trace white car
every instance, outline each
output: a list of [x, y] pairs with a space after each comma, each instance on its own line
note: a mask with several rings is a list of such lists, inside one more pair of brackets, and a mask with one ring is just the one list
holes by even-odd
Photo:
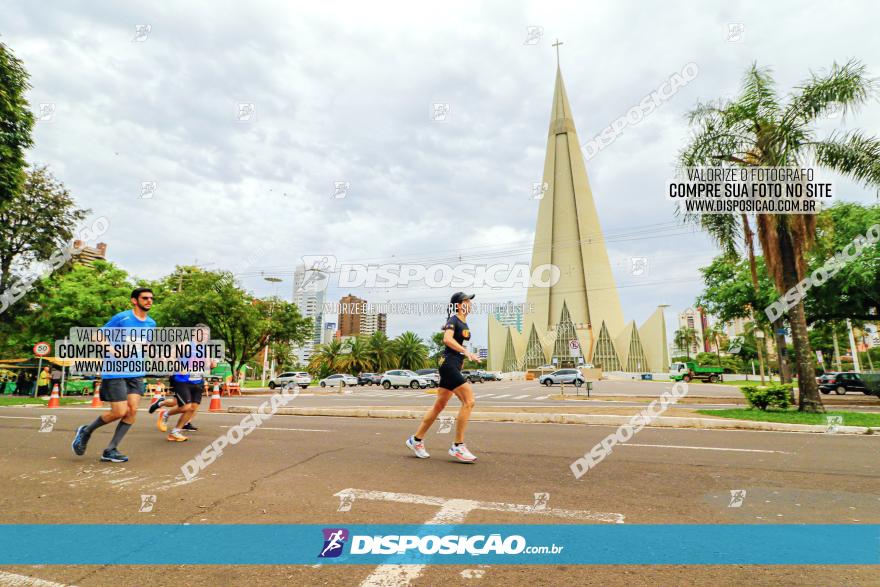
[[382, 375], [381, 384], [385, 389], [404, 387], [409, 387], [413, 389], [426, 388], [431, 384], [430, 380], [425, 377], [421, 376], [410, 370], [391, 370], [386, 372]]
[[288, 384], [297, 385], [304, 389], [308, 387], [312, 380], [312, 378], [310, 374], [306, 372], [284, 372], [269, 381], [268, 385], [270, 389], [274, 389], [277, 387], [283, 387]]
[[321, 387], [334, 386], [358, 386], [358, 378], [349, 374], [334, 374], [324, 379], [320, 380], [319, 384]]

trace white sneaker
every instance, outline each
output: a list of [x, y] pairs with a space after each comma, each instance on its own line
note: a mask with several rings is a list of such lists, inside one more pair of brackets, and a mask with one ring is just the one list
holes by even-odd
[[449, 454], [458, 460], [462, 462], [473, 462], [478, 458], [471, 453], [463, 443], [457, 446], [453, 444], [449, 450]]
[[414, 453], [418, 458], [429, 458], [430, 454], [426, 451], [424, 441], [416, 441], [412, 435], [406, 440], [406, 444]]

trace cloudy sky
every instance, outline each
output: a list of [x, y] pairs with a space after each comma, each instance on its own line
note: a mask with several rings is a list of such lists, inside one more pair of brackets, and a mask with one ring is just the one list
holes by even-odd
[[[742, 2], [738, 3], [638, 2], [327, 2], [76, 2], [36, 3], [17, 0], [4, 14], [0, 37], [24, 61], [31, 77], [30, 103], [45, 118], [37, 124], [31, 163], [47, 164], [84, 206], [111, 222], [105, 235], [109, 258], [137, 277], [159, 278], [181, 263], [234, 271], [243, 285], [258, 294], [291, 297], [293, 268], [303, 255], [333, 255], [341, 262], [393, 263], [438, 260], [473, 262], [528, 262], [537, 209], [531, 184], [541, 180], [555, 69], [554, 39], [561, 39], [561, 65], [582, 145], [690, 62], [698, 65], [698, 77], [586, 162], [626, 317], [641, 323], [660, 302], [672, 305], [667, 316], [672, 331], [676, 312], [690, 305], [701, 289], [698, 271], [716, 252], [710, 240], [677, 225], [662, 191], [689, 131], [683, 115], [698, 101], [735, 95], [743, 72], [752, 61], [773, 68], [782, 93], [833, 62], [860, 58], [874, 76], [880, 75], [880, 35], [875, 34], [878, 10], [872, 2]], [[371, 301], [446, 301], [452, 290], [422, 287], [351, 291]], [[876, 101], [857, 113], [822, 121], [823, 132], [855, 126], [871, 131], [880, 127], [880, 105]], [[410, 329], [427, 336], [438, 327], [438, 317], [389, 316], [389, 335]], [[835, 179], [841, 199], [874, 203], [875, 192]], [[477, 291], [482, 301], [524, 301], [524, 290]], [[647, 257], [648, 272], [632, 275], [631, 257]], [[485, 343], [485, 320], [472, 321], [475, 343]], [[446, 121], [432, 120], [434, 103], [450, 105]], [[345, 198], [331, 198], [338, 181], [350, 184]], [[156, 182], [152, 197], [142, 198], [144, 182]], [[241, 121], [241, 105], [253, 105], [253, 113]], [[349, 292], [330, 286], [330, 301]], [[529, 37], [529, 27], [539, 27], [540, 37]]]

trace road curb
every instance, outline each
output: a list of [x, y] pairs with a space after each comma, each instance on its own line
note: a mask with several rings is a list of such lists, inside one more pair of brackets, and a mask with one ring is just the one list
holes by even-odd
[[[665, 428], [733, 429], [788, 432], [828, 433], [827, 426], [767, 422], [713, 418], [667, 417], [658, 417], [647, 426]], [[633, 416], [605, 415], [491, 412], [475, 412], [471, 414], [471, 421], [555, 424], [606, 425], [617, 426], [629, 423]], [[276, 414], [299, 416], [321, 416], [398, 419], [420, 419], [424, 416], [425, 410], [358, 408], [287, 407], [278, 409]], [[853, 426], [838, 426], [835, 434], [869, 434], [880, 433], [880, 428], [872, 428]], [[257, 407], [235, 406], [227, 409], [228, 413], [256, 413]]]

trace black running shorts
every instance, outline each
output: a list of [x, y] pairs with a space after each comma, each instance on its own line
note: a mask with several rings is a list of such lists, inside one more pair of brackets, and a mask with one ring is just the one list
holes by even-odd
[[457, 360], [454, 358], [445, 358], [439, 368], [440, 379], [438, 387], [452, 391], [466, 382], [464, 377], [461, 372], [461, 368], [463, 364], [463, 360]]
[[180, 381], [174, 376], [172, 376], [170, 382], [171, 382], [172, 392], [176, 399], [179, 406], [183, 406], [193, 402], [192, 398], [190, 384], [185, 381]]

